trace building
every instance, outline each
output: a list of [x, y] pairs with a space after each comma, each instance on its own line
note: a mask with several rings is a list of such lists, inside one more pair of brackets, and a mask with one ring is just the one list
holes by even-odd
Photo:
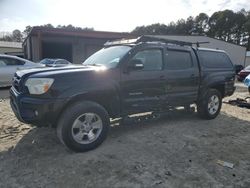
[[68, 60], [74, 63], [80, 63], [84, 61], [88, 57], [98, 50], [102, 48], [104, 43], [110, 40], [114, 40], [124, 38], [128, 38], [132, 36], [128, 33], [110, 32], [99, 31], [79, 30], [74, 30], [54, 28], [34, 27], [33, 28], [23, 43], [24, 53], [25, 58], [37, 62], [44, 58], [63, 58]]
[[245, 66], [246, 68], [246, 66], [250, 66], [250, 51], [247, 51], [246, 53]]
[[[81, 63], [88, 57], [98, 50], [102, 48], [104, 43], [110, 40], [114, 40], [124, 38], [133, 38], [137, 37], [128, 33], [110, 32], [100, 31], [78, 30], [73, 30], [56, 28], [34, 27], [33, 28], [25, 40], [23, 44], [24, 52], [24, 57], [35, 62], [37, 62], [44, 58], [63, 58], [68, 60], [74, 63]], [[223, 50], [228, 53], [230, 58], [234, 64], [239, 64], [245, 66], [246, 48], [241, 46], [205, 36], [200, 36], [194, 35], [190, 36], [168, 35], [160, 35], [160, 37], [167, 39], [176, 40], [195, 43], [198, 42], [210, 42], [208, 43], [204, 43], [199, 45], [203, 47]]]
[[21, 57], [23, 57], [24, 53], [23, 55], [22, 43], [20, 42], [12, 42], [0, 41], [0, 54], [4, 54], [13, 55]]
[[198, 42], [210, 42], [208, 43], [200, 44], [200, 47], [211, 48], [216, 49], [223, 50], [227, 52], [233, 64], [237, 64], [242, 65], [245, 67], [245, 60], [246, 52], [246, 48], [242, 46], [227, 42], [213, 38], [212, 38], [205, 36], [199, 36], [195, 35], [189, 36], [167, 35], [162, 35], [158, 37], [161, 37], [166, 39], [177, 40], [182, 41], [195, 43]]

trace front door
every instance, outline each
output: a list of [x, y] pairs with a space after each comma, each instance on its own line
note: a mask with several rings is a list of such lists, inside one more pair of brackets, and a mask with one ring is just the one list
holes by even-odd
[[159, 48], [154, 48], [152, 49], [144, 49], [134, 52], [131, 56], [130, 60], [128, 60], [128, 67], [130, 63], [136, 60], [142, 63], [144, 67], [140, 70], [137, 70], [128, 68], [127, 71], [121, 73], [122, 107], [123, 114], [130, 114], [149, 111], [152, 111], [157, 108], [162, 104], [163, 99], [165, 95], [164, 86], [163, 56], [163, 49]]

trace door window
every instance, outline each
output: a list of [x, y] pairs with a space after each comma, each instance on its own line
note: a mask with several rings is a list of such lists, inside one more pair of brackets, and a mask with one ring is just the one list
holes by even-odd
[[181, 70], [191, 68], [193, 65], [191, 56], [190, 52], [184, 51], [180, 51], [168, 50], [166, 56], [166, 68], [170, 70]]
[[7, 66], [14, 66], [23, 65], [26, 63], [24, 62], [16, 59], [8, 58], [1, 58], [0, 61], [0, 66], [5, 64]]
[[132, 59], [132, 60], [136, 59], [140, 60], [143, 64], [144, 66], [142, 70], [143, 71], [147, 71], [162, 70], [163, 59], [162, 58], [162, 50], [158, 49], [151, 49], [149, 50], [144, 50], [137, 53]]

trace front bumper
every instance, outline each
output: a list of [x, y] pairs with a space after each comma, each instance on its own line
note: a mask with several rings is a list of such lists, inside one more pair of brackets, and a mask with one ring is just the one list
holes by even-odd
[[13, 86], [10, 90], [10, 104], [12, 109], [19, 121], [26, 123], [38, 125], [49, 125], [49, 124], [53, 125], [56, 121], [59, 116], [62, 109], [64, 105], [66, 100], [62, 99], [48, 99], [36, 98], [28, 96], [23, 95], [17, 92]]

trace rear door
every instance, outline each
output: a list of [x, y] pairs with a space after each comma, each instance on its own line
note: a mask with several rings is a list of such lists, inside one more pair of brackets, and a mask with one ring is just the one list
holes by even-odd
[[124, 113], [127, 114], [149, 111], [159, 107], [162, 102], [162, 98], [165, 96], [163, 74], [164, 76], [163, 64], [164, 58], [163, 53], [164, 55], [164, 48], [144, 48], [132, 53], [127, 63], [128, 66], [132, 59], [138, 59], [142, 61], [144, 66], [143, 70], [129, 70], [121, 73], [121, 82], [122, 108]]
[[192, 49], [187, 47], [170, 47], [166, 50], [165, 57], [165, 68], [167, 81], [166, 82], [166, 91], [168, 98], [169, 104], [174, 106], [179, 105], [183, 105], [187, 104], [192, 103], [197, 99], [200, 79], [199, 70], [197, 60], [195, 55]]

